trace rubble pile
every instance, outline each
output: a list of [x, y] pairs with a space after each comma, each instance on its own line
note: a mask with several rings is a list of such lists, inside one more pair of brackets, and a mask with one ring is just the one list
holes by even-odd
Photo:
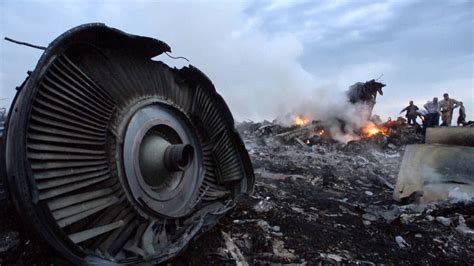
[[[191, 244], [183, 257], [182, 262], [192, 257], [195, 263], [234, 263], [244, 265], [282, 263], [311, 264], [318, 263], [346, 263], [375, 264], [381, 263], [414, 264], [448, 263], [472, 264], [474, 260], [474, 202], [462, 197], [453, 197], [443, 202], [428, 204], [414, 204], [414, 198], [407, 198], [402, 202], [393, 201], [392, 194], [406, 143], [421, 143], [422, 137], [416, 134], [416, 128], [400, 123], [399, 134], [395, 137], [381, 135], [350, 142], [346, 144], [334, 142], [328, 138], [318, 143], [306, 143], [302, 132], [309, 128], [313, 132], [318, 123], [306, 126], [285, 128], [266, 121], [261, 123], [244, 122], [238, 125], [252, 159], [256, 173], [256, 188], [253, 194], [245, 197], [232, 214], [223, 220], [217, 228]], [[282, 140], [282, 136], [294, 135]], [[297, 137], [303, 141], [295, 141]]]
[[[303, 143], [309, 146], [317, 144], [337, 144], [337, 141], [332, 138], [328, 128], [330, 125], [323, 121], [314, 121], [301, 125], [296, 125], [289, 127], [283, 127], [277, 123], [273, 123], [265, 120], [265, 121], [257, 123], [246, 121], [239, 123], [236, 127], [242, 137], [246, 140], [247, 144], [255, 141], [261, 144], [269, 140], [277, 140], [285, 144]], [[370, 121], [367, 127], [358, 131], [360, 137], [357, 140], [376, 142], [385, 146], [392, 144], [397, 146], [420, 143], [423, 141], [422, 130], [421, 126], [417, 124], [413, 126], [407, 124], [404, 118], [399, 117], [397, 120], [389, 120], [385, 122], [379, 122], [377, 123]]]
[[[189, 246], [172, 264], [208, 265], [212, 264], [261, 265], [276, 264], [355, 263], [369, 265], [382, 263], [409, 264], [474, 264], [474, 201], [454, 191], [446, 201], [428, 204], [414, 204], [416, 195], [398, 202], [391, 198], [406, 144], [422, 142], [422, 136], [416, 133], [417, 129], [399, 121], [393, 124], [397, 134], [379, 134], [346, 143], [340, 143], [333, 140], [326, 134], [320, 134], [324, 128], [319, 121], [301, 126], [285, 127], [266, 121], [259, 123], [244, 122], [237, 125], [253, 162], [256, 178], [255, 191], [249, 195], [244, 195], [232, 213], [221, 220], [215, 228], [191, 242]], [[33, 262], [38, 262], [45, 251], [34, 249]]]

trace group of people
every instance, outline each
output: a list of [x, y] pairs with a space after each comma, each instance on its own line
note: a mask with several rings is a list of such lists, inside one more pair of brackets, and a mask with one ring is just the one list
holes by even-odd
[[[406, 112], [406, 117], [409, 125], [415, 125], [417, 117], [420, 117], [423, 123], [423, 128], [429, 127], [442, 126], [451, 126], [452, 121], [453, 113], [456, 108], [459, 108], [459, 115], [457, 121], [457, 126], [464, 126], [467, 124], [466, 119], [466, 115], [465, 108], [462, 102], [449, 97], [448, 93], [445, 93], [442, 100], [438, 101], [438, 97], [434, 97], [432, 101], [428, 101], [424, 106], [424, 110], [420, 110], [411, 100], [408, 106], [401, 111], [400, 113]], [[440, 126], [439, 122], [440, 116], [442, 122]]]

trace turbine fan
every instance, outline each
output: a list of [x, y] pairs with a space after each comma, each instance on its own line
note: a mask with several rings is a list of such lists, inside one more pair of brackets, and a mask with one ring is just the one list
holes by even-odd
[[234, 206], [236, 197], [253, 189], [254, 178], [251, 163], [242, 141], [234, 128], [233, 118], [227, 106], [208, 78], [197, 69], [191, 66], [180, 69], [172, 68], [161, 62], [151, 61], [152, 57], [171, 50], [169, 46], [158, 40], [128, 34], [101, 24], [87, 24], [72, 29], [60, 36], [49, 45], [34, 70], [20, 87], [8, 116], [3, 134], [4, 139], [6, 174], [12, 202], [26, 223], [48, 243], [73, 263], [113, 261], [119, 263], [158, 263], [177, 255], [197, 233], [213, 226], [219, 218]]

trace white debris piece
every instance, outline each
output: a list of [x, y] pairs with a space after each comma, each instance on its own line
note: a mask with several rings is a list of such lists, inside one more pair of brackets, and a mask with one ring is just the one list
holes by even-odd
[[410, 246], [404, 239], [402, 236], [396, 236], [395, 239], [396, 242], [400, 248], [405, 248], [409, 246]]
[[297, 257], [288, 250], [284, 248], [284, 242], [280, 240], [276, 240], [276, 239], [272, 241], [273, 252], [274, 254], [279, 257], [285, 258], [291, 260], [296, 258]]
[[296, 212], [299, 213], [304, 214], [304, 210], [302, 208], [294, 206], [291, 206], [291, 209]]
[[356, 161], [360, 166], [364, 166], [370, 163], [367, 159], [359, 155], [355, 157], [356, 159]]
[[232, 257], [235, 261], [237, 266], [247, 266], [249, 265], [246, 260], [241, 251], [238, 247], [233, 241], [229, 234], [225, 233], [227, 232], [222, 231], [222, 234], [225, 241], [226, 247]]
[[320, 256], [327, 259], [330, 259], [336, 262], [342, 262], [343, 258], [344, 257], [334, 254], [327, 254], [321, 253]]
[[474, 235], [474, 229], [469, 228], [466, 224], [465, 221], [464, 217], [461, 214], [458, 218], [459, 222], [459, 224], [456, 228], [457, 231], [464, 234]]
[[257, 213], [262, 213], [270, 211], [273, 207], [273, 204], [269, 201], [265, 199], [258, 202], [253, 208]]
[[449, 226], [451, 224], [451, 220], [452, 219], [441, 216], [439, 216], [435, 218], [436, 220], [437, 221], [446, 226]]

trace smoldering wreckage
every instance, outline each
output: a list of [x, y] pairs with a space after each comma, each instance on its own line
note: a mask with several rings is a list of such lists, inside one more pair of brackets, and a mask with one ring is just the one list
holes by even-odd
[[425, 139], [416, 126], [410, 126], [402, 119], [383, 122], [371, 114], [377, 96], [385, 85], [375, 80], [356, 84], [348, 90], [348, 103], [365, 105], [369, 115], [363, 125], [338, 117], [322, 121], [299, 114], [288, 115], [293, 123], [285, 126], [278, 122], [234, 122], [227, 106], [207, 77], [195, 67], [171, 68], [150, 58], [170, 51], [169, 46], [158, 40], [128, 34], [101, 24], [88, 24], [74, 28], [60, 36], [49, 45], [35, 68], [20, 87], [11, 108], [2, 119], [0, 132], [2, 142], [0, 192], [1, 219], [0, 236], [0, 264], [117, 264], [158, 263], [204, 265], [209, 264], [226, 264], [230, 265], [344, 263], [370, 264], [385, 263], [424, 264], [439, 263], [474, 264], [474, 204], [472, 200], [474, 180], [474, 128], [434, 128], [427, 131]]

